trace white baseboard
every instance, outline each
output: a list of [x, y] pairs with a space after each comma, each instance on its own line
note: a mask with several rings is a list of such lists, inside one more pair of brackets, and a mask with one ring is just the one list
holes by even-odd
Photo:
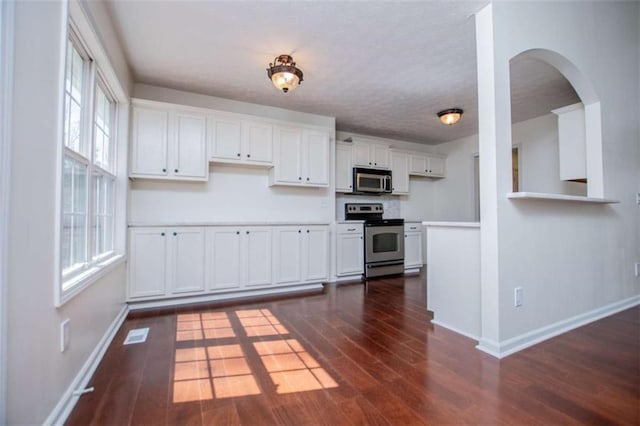
[[549, 339], [595, 321], [638, 305], [640, 305], [640, 294], [633, 297], [604, 306], [593, 310], [555, 323], [544, 327], [539, 328], [501, 342], [494, 342], [489, 340], [481, 339], [476, 347], [481, 350], [497, 358], [502, 358]]
[[432, 318], [431, 323], [432, 323], [452, 331], [458, 334], [460, 334], [473, 340], [477, 341], [480, 339], [479, 336], [466, 332], [460, 330], [445, 323], [443, 323]]
[[117, 315], [82, 367], [65, 392], [60, 400], [43, 424], [48, 425], [63, 425], [69, 415], [75, 406], [80, 396], [74, 395], [74, 391], [84, 389], [88, 383], [103, 357], [107, 349], [111, 343], [115, 335], [126, 318], [130, 308], [126, 304]]
[[319, 290], [323, 288], [322, 283], [312, 283], [308, 284], [274, 288], [268, 289], [265, 288], [247, 291], [235, 291], [219, 294], [211, 294], [200, 296], [194, 296], [178, 298], [156, 300], [142, 301], [129, 300], [129, 307], [130, 311], [153, 308], [159, 308], [171, 306], [177, 306], [189, 304], [212, 302], [235, 300], [240, 300], [257, 296], [264, 296], [286, 294], [293, 294], [304, 291]]

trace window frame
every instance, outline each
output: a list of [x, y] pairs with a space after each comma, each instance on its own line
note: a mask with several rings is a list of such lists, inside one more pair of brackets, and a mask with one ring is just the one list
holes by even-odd
[[[58, 161], [59, 179], [57, 186], [58, 196], [57, 263], [55, 301], [55, 306], [59, 307], [106, 274], [124, 261], [124, 245], [118, 242], [117, 235], [123, 224], [119, 220], [118, 201], [122, 196], [121, 192], [127, 190], [120, 182], [122, 171], [119, 166], [120, 122], [120, 108], [123, 104], [123, 91], [116, 80], [119, 97], [113, 89], [113, 70], [109, 68], [111, 80], [102, 70], [91, 51], [83, 40], [75, 23], [70, 16], [67, 35], [64, 41], [61, 89], [61, 114], [60, 153]], [[84, 228], [85, 262], [65, 268], [63, 264], [64, 255], [63, 248], [64, 222], [64, 163], [67, 158], [86, 166], [86, 217]], [[75, 49], [84, 61], [80, 113], [80, 137], [79, 152], [67, 146], [65, 137], [67, 117], [66, 101], [67, 57], [69, 48]], [[96, 247], [98, 214], [95, 201], [96, 193], [95, 183], [98, 176], [109, 179], [112, 193], [109, 212], [111, 223], [110, 236], [111, 248], [98, 254]], [[108, 100], [110, 108], [109, 143], [109, 165], [96, 165], [96, 129], [97, 93], [98, 87]]]

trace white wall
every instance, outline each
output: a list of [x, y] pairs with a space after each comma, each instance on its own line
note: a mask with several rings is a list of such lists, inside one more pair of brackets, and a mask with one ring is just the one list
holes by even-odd
[[[41, 424], [48, 416], [122, 307], [125, 295], [125, 266], [120, 266], [57, 310], [54, 306], [55, 266], [57, 258], [55, 215], [58, 178], [56, 159], [61, 136], [59, 132], [62, 115], [63, 48], [66, 41], [66, 2], [15, 2], [15, 47], [13, 113], [13, 139], [11, 158], [11, 181], [9, 206], [8, 311], [8, 424]], [[71, 342], [65, 354], [59, 351], [59, 324], [65, 318], [70, 318]], [[119, 46], [106, 46], [113, 57], [121, 55]]]
[[[317, 221], [331, 223], [334, 219], [334, 175], [332, 171], [331, 188], [300, 188], [268, 185], [269, 169], [223, 164], [210, 164], [209, 181], [200, 183], [140, 180], [130, 183], [129, 223], [164, 223], [214, 221]], [[136, 96], [145, 99], [259, 116], [334, 129], [334, 118], [308, 114], [169, 89], [144, 85], [135, 85]], [[331, 157], [335, 151], [332, 142]]]
[[[482, 218], [483, 264], [497, 262], [499, 271], [492, 276], [483, 276], [482, 287], [492, 289], [491, 279], [498, 283], [498, 292], [483, 300], [483, 310], [496, 303], [499, 317], [499, 334], [489, 336], [500, 343], [640, 295], [640, 281], [633, 276], [633, 263], [640, 258], [638, 227], [639, 213], [634, 198], [639, 180], [639, 95], [638, 91], [639, 67], [638, 18], [640, 4], [633, 2], [602, 3], [598, 2], [494, 2], [492, 14], [494, 36], [491, 47], [477, 51], [485, 79], [489, 74], [492, 78], [479, 81], [480, 103], [491, 104], [490, 98], [495, 97], [494, 113], [503, 119], [497, 120], [490, 115], [481, 116], [480, 152], [494, 168], [497, 178], [494, 184], [487, 181], [482, 201], [490, 204]], [[604, 197], [621, 200], [620, 204], [596, 205], [550, 201], [509, 200], [505, 196], [510, 186], [510, 169], [511, 130], [509, 124], [509, 60], [519, 53], [533, 48], [548, 49], [559, 53], [576, 65], [593, 87], [601, 102], [604, 169]], [[524, 287], [523, 307], [513, 308], [513, 289], [518, 286]], [[491, 226], [496, 219], [498, 227]]]

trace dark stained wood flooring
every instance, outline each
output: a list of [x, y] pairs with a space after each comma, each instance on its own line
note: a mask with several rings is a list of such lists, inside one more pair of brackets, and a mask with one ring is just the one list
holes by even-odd
[[[640, 307], [633, 308], [542, 343], [499, 361], [474, 348], [476, 342], [430, 323], [431, 315], [426, 311], [424, 276], [372, 280], [368, 284], [328, 285], [322, 293], [247, 303], [202, 306], [131, 314], [117, 334], [90, 383], [96, 391], [82, 396], [68, 419], [67, 425], [124, 425], [131, 424], [166, 425], [270, 425], [320, 425], [498, 424], [539, 425], [562, 424], [640, 424]], [[150, 327], [147, 343], [122, 346], [123, 340], [130, 329]]]

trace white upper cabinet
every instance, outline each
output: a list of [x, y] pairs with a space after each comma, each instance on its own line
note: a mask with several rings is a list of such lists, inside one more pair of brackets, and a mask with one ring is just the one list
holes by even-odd
[[206, 120], [205, 115], [191, 112], [185, 112], [167, 107], [150, 107], [134, 105], [131, 138], [131, 152], [132, 156], [130, 176], [140, 178], [204, 181], [208, 179], [208, 166], [206, 156]]
[[558, 129], [559, 165], [560, 180], [586, 181], [586, 128], [584, 107], [582, 103], [578, 103], [551, 111], [557, 115]]
[[390, 167], [389, 156], [389, 147], [385, 145], [376, 144], [359, 141], [355, 141], [353, 144], [353, 166], [375, 168], [387, 169]]
[[174, 153], [173, 157], [172, 172], [175, 177], [199, 180], [208, 178], [208, 164], [206, 161], [206, 118], [202, 115], [189, 114], [178, 112], [174, 114], [175, 123], [174, 128], [175, 134], [173, 139]]
[[352, 192], [353, 190], [352, 186], [353, 182], [353, 154], [352, 143], [336, 142], [336, 161], [335, 165], [336, 175], [336, 192]]
[[330, 165], [329, 161], [330, 139], [328, 132], [285, 126], [277, 126], [274, 132], [274, 166], [270, 173], [270, 185], [310, 186], [317, 187], [325, 187], [329, 185], [329, 175]]
[[409, 155], [404, 152], [396, 151], [392, 150], [390, 154], [392, 175], [392, 194], [400, 195], [409, 194]]
[[409, 156], [409, 174], [412, 175], [434, 177], [446, 177], [446, 158], [440, 155], [411, 153]]
[[242, 163], [250, 165], [272, 166], [273, 162], [273, 128], [271, 124], [254, 121], [228, 118], [214, 116], [209, 118], [209, 161], [224, 163]]

